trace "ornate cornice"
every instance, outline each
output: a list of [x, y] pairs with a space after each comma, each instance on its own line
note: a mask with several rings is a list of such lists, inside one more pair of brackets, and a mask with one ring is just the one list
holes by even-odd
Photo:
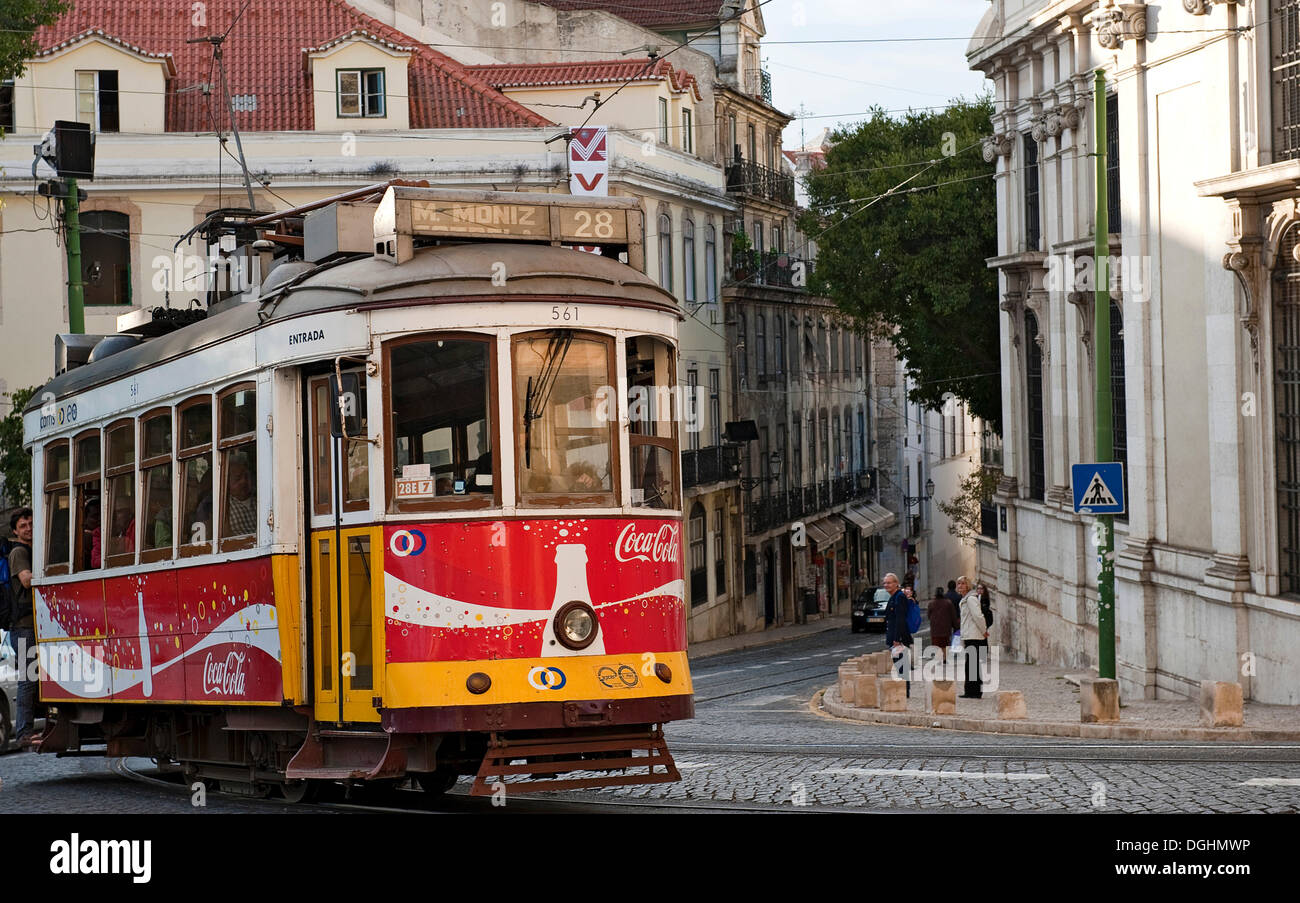
[[1211, 13], [1215, 5], [1220, 5], [1232, 3], [1236, 4], [1240, 4], [1243, 0], [1183, 0], [1183, 5], [1186, 11], [1193, 15], [1199, 16]]
[[1114, 50], [1119, 49], [1125, 39], [1146, 40], [1148, 31], [1147, 9], [1145, 3], [1130, 3], [1116, 5], [1097, 10], [1092, 17], [1092, 26], [1099, 44], [1105, 49]]

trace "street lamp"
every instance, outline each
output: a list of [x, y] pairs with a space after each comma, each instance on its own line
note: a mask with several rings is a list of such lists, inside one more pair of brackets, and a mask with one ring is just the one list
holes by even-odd
[[767, 462], [769, 475], [765, 477], [743, 477], [739, 479], [740, 488], [747, 492], [759, 485], [768, 482], [775, 482], [780, 479], [782, 459], [779, 451], [773, 451], [768, 457]]
[[934, 491], [934, 483], [932, 479], [926, 479], [925, 488], [926, 495], [916, 496], [903, 496], [904, 507], [909, 508], [914, 504], [925, 501], [929, 501], [933, 497]]

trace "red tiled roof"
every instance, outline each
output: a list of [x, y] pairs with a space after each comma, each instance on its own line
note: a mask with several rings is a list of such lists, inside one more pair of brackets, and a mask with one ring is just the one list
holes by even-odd
[[652, 29], [720, 21], [723, 0], [606, 0], [536, 0], [557, 10], [570, 11], [603, 10], [641, 26]]
[[669, 60], [660, 58], [652, 62], [648, 57], [555, 63], [478, 65], [465, 67], [496, 88], [521, 87], [535, 87], [605, 83], [623, 83], [629, 81], [657, 81], [667, 78], [673, 89], [679, 93], [692, 92], [697, 100], [701, 99], [699, 87], [694, 76], [682, 69], [675, 69]]
[[[390, 103], [410, 98], [410, 128], [457, 128], [532, 127], [554, 125], [549, 120], [501, 94], [457, 61], [350, 7], [344, 0], [256, 0], [250, 3], [222, 47], [230, 94], [256, 96], [256, 109], [236, 112], [238, 127], [248, 131], [309, 130], [313, 128], [313, 89], [334, 91], [334, 85], [314, 86], [302, 59], [305, 49], [326, 47], [352, 34], [392, 46], [411, 49], [408, 86], [388, 84]], [[244, 4], [243, 0], [205, 0], [206, 24], [194, 26], [195, 6], [190, 0], [79, 0], [57, 24], [36, 30], [35, 39], [47, 51], [88, 31], [99, 32], [102, 38], [138, 49], [139, 53], [171, 57], [176, 69], [166, 100], [166, 130], [186, 132], [213, 131], [213, 121], [225, 128], [229, 119], [220, 98], [220, 82], [210, 44], [187, 44], [185, 40], [225, 32]], [[200, 91], [174, 92], [207, 82], [215, 86], [211, 98]]]

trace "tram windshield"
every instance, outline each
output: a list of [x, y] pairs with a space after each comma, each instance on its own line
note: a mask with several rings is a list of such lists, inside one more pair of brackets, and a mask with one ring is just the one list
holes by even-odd
[[576, 335], [573, 330], [555, 330], [518, 337], [514, 345], [516, 410], [519, 414], [517, 459], [522, 499], [543, 503], [542, 495], [584, 496], [608, 504], [613, 504], [615, 466], [612, 455], [616, 410], [601, 402], [610, 396], [612, 344], [605, 338]]

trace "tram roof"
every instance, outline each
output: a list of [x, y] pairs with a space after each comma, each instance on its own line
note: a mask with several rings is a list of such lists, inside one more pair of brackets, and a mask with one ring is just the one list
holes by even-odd
[[[276, 322], [332, 310], [377, 307], [442, 298], [449, 304], [481, 297], [565, 296], [656, 309], [682, 317], [676, 299], [639, 270], [610, 258], [550, 245], [493, 242], [435, 246], [419, 250], [413, 258], [398, 267], [372, 256], [319, 266], [286, 283], [277, 285], [255, 300], [236, 304], [198, 322], [59, 375], [34, 394], [24, 413], [39, 409], [47, 392], [61, 399], [200, 350]], [[505, 263], [505, 285], [491, 283], [496, 263]]]

